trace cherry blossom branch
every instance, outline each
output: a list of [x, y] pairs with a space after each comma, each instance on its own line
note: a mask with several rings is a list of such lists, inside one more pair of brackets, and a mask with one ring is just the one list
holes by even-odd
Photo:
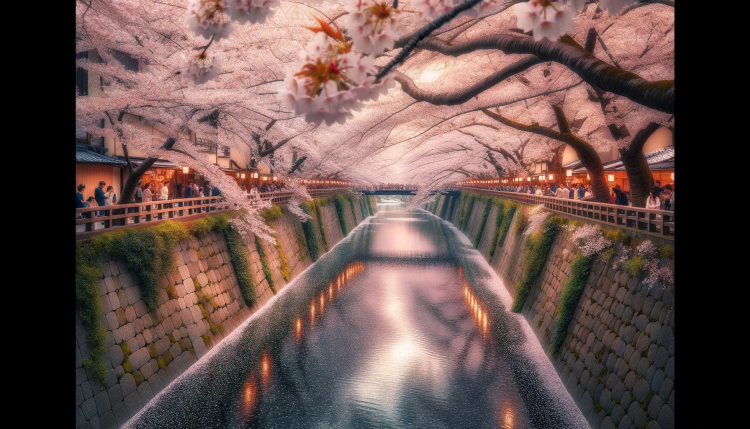
[[399, 72], [394, 72], [394, 80], [401, 84], [401, 87], [404, 92], [416, 100], [429, 102], [434, 105], [457, 105], [465, 102], [506, 79], [531, 67], [542, 62], [544, 62], [536, 56], [528, 56], [494, 73], [472, 85], [451, 93], [432, 93], [417, 87], [411, 78], [404, 74]]
[[391, 71], [391, 69], [402, 62], [416, 47], [418, 43], [428, 37], [430, 33], [437, 29], [454, 18], [460, 13], [469, 9], [478, 3], [483, 0], [468, 0], [448, 12], [445, 13], [421, 28], [417, 33], [391, 61], [387, 65], [380, 69], [376, 77], [376, 83]]
[[[532, 54], [544, 61], [553, 61], [561, 64], [577, 74], [589, 84], [598, 86], [602, 90], [626, 97], [642, 105], [667, 113], [674, 113], [674, 80], [667, 80], [652, 82], [646, 80], [636, 74], [608, 64], [588, 52], [568, 36], [564, 36], [557, 42], [552, 42], [545, 38], [535, 42], [532, 37], [509, 32], [479, 37], [469, 41], [454, 45], [432, 38], [426, 39], [419, 43], [419, 49], [438, 52], [450, 56], [458, 56], [478, 50], [497, 49], [507, 54]], [[385, 68], [380, 70], [380, 75]]]

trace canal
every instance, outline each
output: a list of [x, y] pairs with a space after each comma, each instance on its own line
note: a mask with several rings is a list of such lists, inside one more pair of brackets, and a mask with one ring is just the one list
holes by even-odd
[[521, 316], [508, 313], [508, 302], [494, 290], [486, 262], [477, 259], [470, 244], [456, 229], [431, 214], [404, 210], [399, 204], [379, 204], [379, 213], [362, 223], [350, 235], [274, 297], [271, 301], [161, 393], [127, 424], [135, 428], [179, 427], [254, 428], [558, 428], [588, 427]]

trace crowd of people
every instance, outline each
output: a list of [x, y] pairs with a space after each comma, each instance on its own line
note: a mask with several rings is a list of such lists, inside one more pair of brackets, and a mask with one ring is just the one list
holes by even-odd
[[[508, 192], [515, 192], [567, 199], [585, 201], [593, 200], [593, 196], [590, 185], [558, 183], [556, 182], [548, 186], [547, 184], [539, 185], [506, 185], [492, 187], [489, 189]], [[668, 184], [662, 187], [659, 180], [655, 180], [655, 186], [651, 189], [646, 205], [647, 209], [674, 211], [674, 184]], [[629, 206], [630, 204], [627, 194], [621, 189], [620, 185], [616, 185], [612, 188], [611, 197], [611, 204]]]

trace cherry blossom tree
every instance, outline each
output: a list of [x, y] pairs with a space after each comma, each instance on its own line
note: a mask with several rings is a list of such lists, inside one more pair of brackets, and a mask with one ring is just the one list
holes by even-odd
[[[267, 233], [256, 221], [258, 212], [244, 202], [238, 187], [191, 145], [190, 134], [216, 135], [225, 144], [247, 153], [249, 159], [268, 160], [277, 172], [295, 177], [338, 177], [365, 183], [396, 182], [421, 185], [414, 206], [443, 186], [471, 176], [528, 173], [534, 162], [550, 161], [557, 170], [566, 144], [574, 148], [594, 181], [594, 197], [602, 202], [608, 193], [597, 151], [619, 148], [637, 204], [650, 176], [642, 151], [644, 141], [660, 126], [674, 127], [674, 1], [581, 0], [468, 0], [457, 4], [450, 0], [383, 1], [379, 0], [305, 1], [251, 0], [77, 0], [77, 52], [97, 51], [103, 62], [78, 61], [76, 65], [111, 82], [100, 96], [77, 97], [77, 119], [89, 133], [119, 140], [125, 148], [148, 153], [149, 159], [133, 170], [132, 178], [160, 157], [195, 169], [221, 185], [230, 202], [243, 210], [242, 222], [254, 232]], [[126, 70], [114, 57], [117, 52], [149, 62], [139, 73]]]

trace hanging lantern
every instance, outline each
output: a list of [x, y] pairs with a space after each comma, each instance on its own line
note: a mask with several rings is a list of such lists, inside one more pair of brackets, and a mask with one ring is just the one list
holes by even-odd
[[184, 166], [182, 167], [182, 171], [184, 174], [188, 174], [189, 172], [189, 168], [188, 166]]
[[608, 181], [610, 182], [614, 182], [615, 178], [614, 174], [609, 174], [608, 177]]
[[566, 172], [566, 176], [569, 177], [573, 176], [572, 175], [572, 170], [567, 170]]
[[245, 179], [245, 173], [242, 173], [241, 176], [242, 179]]

